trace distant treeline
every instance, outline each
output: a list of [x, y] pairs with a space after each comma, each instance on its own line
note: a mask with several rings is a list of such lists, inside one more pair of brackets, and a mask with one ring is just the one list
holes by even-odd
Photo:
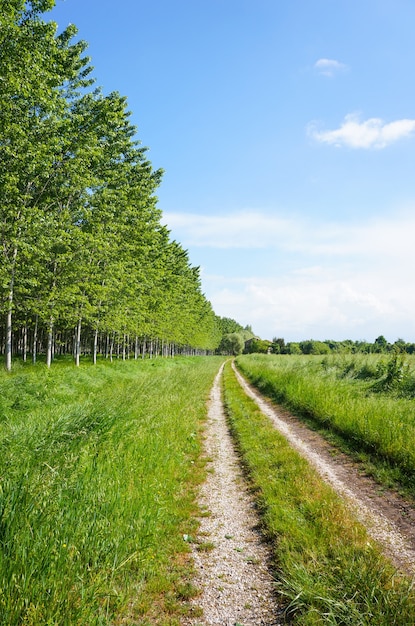
[[242, 352], [247, 353], [298, 354], [310, 355], [336, 353], [352, 354], [357, 353], [367, 354], [376, 353], [400, 353], [415, 354], [415, 343], [407, 343], [402, 339], [398, 339], [393, 343], [388, 342], [384, 336], [380, 335], [373, 342], [348, 340], [338, 341], [329, 340], [321, 341], [311, 339], [298, 342], [287, 342], [282, 338], [274, 338], [270, 341], [254, 338], [245, 343]]
[[233, 355], [257, 353], [280, 354], [299, 354], [312, 355], [336, 353], [351, 354], [358, 353], [362, 354], [397, 353], [415, 354], [415, 343], [408, 343], [399, 338], [393, 343], [388, 342], [386, 338], [382, 335], [376, 338], [373, 343], [365, 341], [354, 341], [349, 339], [341, 341], [327, 340], [323, 341], [311, 339], [298, 342], [286, 342], [284, 338], [275, 337], [270, 341], [255, 336], [250, 325], [244, 327], [233, 319], [224, 317], [220, 319], [220, 324], [222, 339], [216, 351], [218, 354]]

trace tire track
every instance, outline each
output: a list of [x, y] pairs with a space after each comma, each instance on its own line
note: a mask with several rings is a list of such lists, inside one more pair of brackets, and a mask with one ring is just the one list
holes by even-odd
[[243, 477], [237, 455], [227, 426], [222, 401], [220, 383], [223, 369], [222, 365], [215, 379], [211, 393], [205, 437], [205, 452], [208, 459], [208, 476], [201, 489], [199, 504], [209, 515], [201, 517], [198, 536], [192, 547], [196, 573], [194, 584], [201, 589], [201, 595], [194, 600], [194, 605], [203, 608], [203, 616], [189, 619], [183, 622], [187, 626], [211, 625], [230, 626], [279, 626], [282, 622], [282, 608], [278, 605], [274, 592], [274, 582], [269, 566], [270, 555], [267, 546], [262, 542], [258, 527], [259, 520], [256, 514], [253, 501]]
[[365, 525], [371, 537], [379, 543], [385, 553], [399, 570], [411, 577], [415, 577], [415, 509], [395, 492], [385, 490], [379, 495], [379, 485], [369, 477], [361, 475], [356, 467], [345, 454], [337, 453], [335, 457], [331, 454], [335, 449], [316, 433], [308, 429], [305, 425], [282, 409], [278, 409], [262, 396], [254, 387], [249, 384], [232, 363], [236, 376], [245, 393], [255, 401], [260, 409], [295, 449], [313, 465], [323, 479], [331, 485], [340, 496], [346, 499], [358, 520]]

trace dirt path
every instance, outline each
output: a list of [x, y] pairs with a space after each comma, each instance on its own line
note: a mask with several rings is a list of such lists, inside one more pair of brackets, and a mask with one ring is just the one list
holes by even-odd
[[[195, 599], [194, 606], [203, 608], [203, 616], [183, 621], [183, 626], [278, 626], [283, 623], [282, 610], [273, 592], [274, 583], [269, 566], [270, 555], [258, 532], [258, 522], [252, 498], [247, 488], [227, 425], [221, 399], [220, 382], [223, 366], [217, 375], [212, 389], [205, 438], [205, 450], [208, 460], [208, 477], [201, 489], [200, 506], [207, 514], [202, 516], [198, 537], [192, 545], [196, 574], [194, 584], [201, 589], [201, 595]], [[359, 467], [316, 433], [310, 430], [296, 418], [280, 407], [276, 407], [262, 397], [234, 368], [239, 383], [295, 449], [299, 451], [349, 504], [356, 516], [367, 528], [370, 534], [383, 548], [386, 554], [400, 570], [415, 577], [415, 509], [397, 494], [380, 488], [373, 480], [359, 472]]]
[[203, 608], [203, 616], [184, 621], [184, 625], [257, 626], [278, 626], [281, 622], [278, 617], [281, 613], [273, 593], [273, 580], [268, 567], [269, 555], [257, 529], [258, 521], [254, 509], [253, 502], [243, 478], [226, 421], [221, 400], [220, 378], [222, 374], [222, 367], [215, 380], [212, 390], [206, 431], [205, 449], [208, 460], [208, 477], [202, 488], [200, 506], [210, 514], [202, 517], [197, 543], [193, 543], [193, 555], [197, 574], [194, 584], [203, 590], [201, 595], [195, 599], [195, 605]]
[[282, 408], [277, 408], [264, 399], [233, 367], [238, 379], [247, 394], [255, 400], [262, 412], [270, 418], [276, 427], [287, 439], [318, 471], [324, 480], [331, 484], [334, 489], [348, 501], [356, 516], [367, 528], [370, 535], [382, 546], [385, 553], [400, 570], [411, 576], [415, 576], [415, 508], [395, 492], [384, 489], [370, 477], [361, 474], [361, 469], [346, 456]]

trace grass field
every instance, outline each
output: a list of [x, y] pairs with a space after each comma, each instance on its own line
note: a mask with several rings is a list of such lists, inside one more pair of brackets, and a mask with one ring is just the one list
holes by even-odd
[[261, 355], [238, 356], [238, 366], [254, 385], [275, 401], [284, 405], [298, 415], [312, 421], [313, 425], [322, 428], [348, 451], [365, 463], [367, 469], [381, 482], [399, 487], [415, 498], [415, 361], [410, 357], [375, 355], [317, 356]]
[[222, 358], [186, 358], [101, 363], [95, 367], [84, 365], [77, 369], [70, 365], [56, 363], [50, 371], [43, 366], [16, 367], [12, 374], [0, 373], [0, 624], [6, 626], [137, 624], [179, 624], [180, 616], [194, 591], [189, 581], [189, 565], [183, 534], [195, 531], [194, 489], [203, 476], [203, 468], [199, 460], [201, 427], [206, 413], [206, 399]]
[[[204, 475], [202, 436], [208, 395], [222, 357], [189, 357], [157, 360], [101, 362], [96, 367], [55, 362], [53, 369], [16, 365], [12, 374], [0, 373], [0, 624], [4, 626], [76, 626], [93, 625], [178, 626], [190, 608], [187, 601], [197, 593], [193, 586], [189, 545], [182, 537], [194, 535], [197, 525], [195, 495]], [[228, 364], [224, 380], [224, 396], [232, 430], [257, 497], [265, 534], [273, 546], [278, 585], [291, 617], [297, 625], [404, 626], [415, 623], [414, 595], [409, 585], [385, 562], [362, 528], [350, 519], [342, 503], [274, 429], [240, 389]], [[340, 389], [350, 409], [359, 400], [409, 407], [412, 402], [397, 389], [384, 389], [381, 382], [388, 374], [387, 363], [381, 372], [373, 362], [324, 361], [320, 358], [252, 356], [237, 359], [266, 392], [282, 398], [280, 380], [291, 381], [286, 390], [296, 388], [307, 404], [298, 410], [308, 414], [315, 410], [325, 424], [331, 415], [328, 403], [321, 406], [313, 399], [312, 382], [317, 383], [323, 400], [335, 397], [334, 389]], [[350, 423], [344, 437], [358, 440]], [[296, 405], [287, 390], [285, 401]]]
[[[236, 441], [261, 514], [263, 529], [273, 551], [277, 588], [287, 605], [287, 615], [296, 626], [408, 626], [415, 623], [415, 595], [410, 582], [399, 576], [392, 566], [383, 558], [375, 545], [368, 537], [364, 528], [354, 520], [341, 500], [328, 485], [323, 482], [308, 462], [292, 449], [240, 387], [228, 363], [224, 375], [224, 400], [230, 426]], [[259, 368], [263, 358], [240, 358], [247, 370], [252, 361]]]

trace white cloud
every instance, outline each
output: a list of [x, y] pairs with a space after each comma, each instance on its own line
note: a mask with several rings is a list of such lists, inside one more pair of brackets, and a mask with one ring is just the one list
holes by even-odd
[[310, 124], [308, 128], [309, 135], [318, 142], [336, 146], [338, 147], [345, 146], [360, 149], [368, 149], [373, 148], [382, 149], [402, 138], [410, 136], [415, 130], [415, 119], [403, 119], [388, 123], [379, 118], [371, 118], [365, 121], [361, 122], [357, 114], [348, 114], [339, 129], [328, 131], [320, 131], [315, 123]]
[[338, 73], [348, 70], [348, 66], [345, 64], [333, 59], [321, 58], [314, 64], [314, 68], [321, 74], [327, 77], [332, 77]]
[[177, 230], [181, 235], [180, 240], [185, 242], [185, 245], [221, 248], [263, 248], [271, 246], [276, 238], [292, 238], [298, 225], [291, 219], [278, 216], [272, 216], [253, 211], [244, 211], [228, 215], [205, 215], [182, 213], [164, 213], [164, 220], [170, 228]]
[[[312, 221], [299, 217], [289, 218], [252, 211], [219, 216], [203, 216], [180, 214], [167, 214], [167, 223], [179, 230], [178, 238], [183, 244], [210, 248], [202, 272], [203, 289], [217, 314], [234, 318], [244, 325], [252, 324], [254, 331], [263, 337], [284, 336], [286, 340], [317, 339], [366, 339], [372, 341], [382, 333], [392, 342], [399, 336], [415, 342], [415, 291], [412, 287], [415, 262], [415, 247], [412, 240], [415, 229], [415, 211], [409, 207], [407, 211], [353, 223]], [[215, 245], [223, 250], [216, 260]], [[242, 239], [235, 243], [235, 234]], [[192, 251], [196, 259], [199, 253]]]
[[401, 335], [408, 341], [415, 341], [415, 322], [413, 316], [415, 304], [415, 292], [408, 289], [407, 276], [384, 276], [362, 267], [359, 274], [336, 268], [322, 268], [320, 273], [310, 276], [305, 272], [287, 274], [276, 278], [252, 277], [246, 279], [244, 283], [227, 279], [222, 282], [217, 278], [210, 281], [209, 276], [204, 276], [203, 281], [208, 287], [208, 294], [214, 309], [219, 315], [230, 316], [244, 324], [252, 324], [254, 331], [262, 337], [270, 339], [274, 336], [282, 336], [291, 341], [313, 338], [322, 340], [327, 339], [343, 340], [347, 338], [373, 340], [382, 333], [392, 342]]
[[324, 258], [356, 257], [361, 258], [375, 257], [385, 261], [391, 258], [410, 261], [415, 265], [415, 248], [412, 243], [415, 230], [415, 212], [411, 210], [389, 217], [372, 218], [354, 223], [312, 221], [300, 216], [286, 217], [279, 214], [267, 214], [257, 211], [243, 211], [226, 215], [203, 215], [183, 213], [164, 213], [164, 221], [174, 232], [174, 236], [185, 246], [238, 250], [277, 250], [285, 254], [308, 255]]

